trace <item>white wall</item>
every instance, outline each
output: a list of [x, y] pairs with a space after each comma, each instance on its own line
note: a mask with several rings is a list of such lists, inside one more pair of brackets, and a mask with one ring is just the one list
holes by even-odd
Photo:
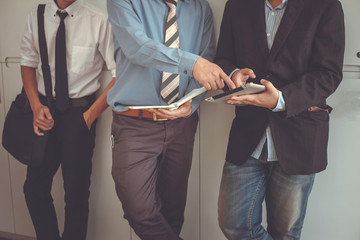
[[[360, 150], [357, 143], [360, 132], [360, 59], [355, 56], [360, 50], [360, 32], [358, 27], [360, 4], [360, 0], [342, 0], [346, 13], [347, 40], [344, 81], [334, 95], [330, 97], [329, 102], [335, 109], [331, 115], [331, 124], [329, 148], [329, 165], [326, 171], [318, 175], [309, 204], [302, 240], [360, 240], [360, 207], [357, 203], [360, 193], [357, 189], [360, 175], [356, 173], [360, 166], [359, 158]], [[225, 240], [217, 224], [217, 200], [222, 169], [231, 122], [234, 115], [232, 106], [223, 106], [207, 103], [203, 103], [200, 109], [200, 122], [196, 138], [193, 164], [190, 178], [188, 200], [182, 237], [187, 240]], [[111, 167], [111, 150], [109, 141], [111, 118], [111, 112], [109, 108], [100, 118], [97, 127], [97, 138], [93, 161], [93, 169], [91, 191], [88, 240], [134, 240], [138, 239], [123, 218], [123, 214], [120, 203], [116, 196], [110, 173]], [[48, 0], [0, 0], [0, 134], [2, 129], [4, 114], [14, 97], [20, 90], [21, 84], [18, 60], [20, 40], [28, 12], [40, 2], [44, 2]], [[35, 236], [26, 207], [22, 191], [22, 185], [25, 178], [25, 167], [14, 160], [0, 146], [0, 230], [31, 236]], [[63, 225], [63, 195], [61, 175], [59, 172], [55, 177], [53, 191], [60, 227]], [[216, 34], [218, 35], [225, 0], [208, 0], [213, 9]], [[105, 0], [87, 0], [105, 11]], [[109, 73], [105, 73], [104, 84], [110, 79]]]

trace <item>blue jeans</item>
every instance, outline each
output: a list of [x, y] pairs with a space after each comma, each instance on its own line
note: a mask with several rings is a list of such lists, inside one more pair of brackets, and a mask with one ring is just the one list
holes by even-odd
[[[278, 162], [265, 162], [250, 157], [245, 163], [240, 166], [227, 162], [224, 166], [220, 190], [218, 207], [219, 223], [221, 229], [226, 237], [231, 240], [247, 240], [251, 239], [262, 240], [291, 240], [300, 239], [301, 232], [305, 215], [308, 198], [313, 185], [315, 174], [307, 175], [288, 175], [283, 172]], [[262, 221], [262, 204], [265, 198], [267, 217], [267, 230], [261, 225]]]

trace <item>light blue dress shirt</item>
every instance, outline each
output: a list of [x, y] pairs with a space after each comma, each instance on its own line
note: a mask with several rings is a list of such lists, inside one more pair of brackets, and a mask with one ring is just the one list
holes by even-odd
[[[283, 0], [281, 4], [277, 8], [273, 8], [270, 3], [266, 0], [265, 3], [266, 32], [268, 47], [269, 51], [273, 44], [275, 36], [286, 8], [287, 0]], [[267, 144], [267, 152], [268, 152], [266, 161], [278, 161], [271, 133], [271, 130], [269, 126], [267, 126], [266, 130], [258, 145], [254, 151], [251, 156], [257, 159], [259, 159], [262, 150], [266, 141]], [[279, 91], [279, 97], [277, 105], [273, 110], [274, 112], [285, 111], [285, 102], [281, 91]]]
[[[161, 75], [163, 71], [180, 74], [179, 99], [195, 88], [203, 87], [200, 83], [192, 77], [193, 67], [199, 56], [212, 61], [215, 55], [216, 49], [211, 8], [206, 0], [179, 0], [176, 11], [180, 43], [180, 48], [169, 48], [164, 45], [165, 25], [169, 9], [163, 0], [107, 0], [108, 13], [114, 36], [114, 41], [116, 68], [116, 83], [108, 93], [107, 102], [115, 111], [125, 111], [129, 105], [167, 105], [160, 96]], [[192, 103], [193, 111], [197, 109], [203, 99], [204, 94], [193, 99]]]

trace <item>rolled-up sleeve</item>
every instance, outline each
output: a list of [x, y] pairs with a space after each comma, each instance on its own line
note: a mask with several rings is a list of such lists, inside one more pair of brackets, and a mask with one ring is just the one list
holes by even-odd
[[33, 12], [29, 14], [27, 24], [24, 31], [23, 36], [20, 47], [20, 57], [21, 55], [20, 65], [35, 68], [37, 68], [39, 63], [39, 53], [34, 43], [34, 29], [31, 27], [35, 25], [31, 22], [34, 21], [34, 14]]
[[102, 26], [101, 31], [99, 38], [100, 38], [99, 44], [100, 42], [98, 49], [104, 60], [106, 65], [107, 70], [111, 71], [113, 77], [115, 77], [115, 68], [114, 53], [113, 34], [112, 36], [111, 26], [107, 18], [105, 22], [104, 20], [103, 28]]

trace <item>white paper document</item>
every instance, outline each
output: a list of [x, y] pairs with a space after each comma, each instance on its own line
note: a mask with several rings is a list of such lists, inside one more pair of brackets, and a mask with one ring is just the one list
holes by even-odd
[[177, 109], [182, 105], [191, 99], [207, 91], [204, 87], [202, 87], [200, 88], [194, 89], [187, 94], [183, 97], [177, 101], [172, 103], [168, 105], [150, 106], [129, 106], [126, 108], [133, 109], [153, 109], [151, 108], [157, 109], [159, 108], [173, 110]]

